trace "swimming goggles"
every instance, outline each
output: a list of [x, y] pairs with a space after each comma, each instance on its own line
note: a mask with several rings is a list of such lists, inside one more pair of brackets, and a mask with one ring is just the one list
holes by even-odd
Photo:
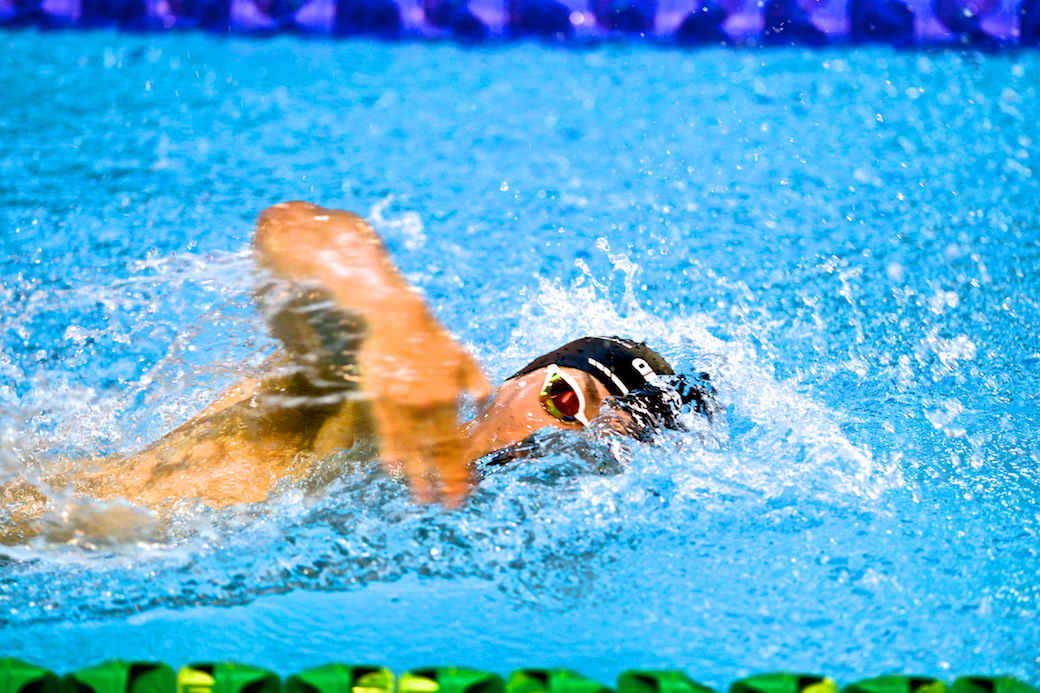
[[576, 421], [587, 427], [590, 423], [585, 413], [585, 400], [582, 388], [573, 377], [565, 373], [555, 364], [550, 364], [547, 368], [547, 375], [539, 396], [540, 401], [544, 409], [552, 416], [566, 422], [572, 422]]

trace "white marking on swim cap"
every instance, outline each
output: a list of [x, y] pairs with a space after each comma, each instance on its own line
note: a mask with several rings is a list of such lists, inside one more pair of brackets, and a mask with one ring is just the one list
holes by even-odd
[[327, 215], [316, 215], [314, 218], [315, 221], [325, 221], [329, 220], [330, 217]]
[[590, 364], [601, 371], [608, 376], [621, 391], [623, 395], [629, 393], [629, 388], [609, 369], [601, 363], [589, 357], [586, 361]]
[[656, 373], [648, 363], [643, 358], [637, 358], [632, 361], [633, 368], [643, 376], [645, 380], [649, 381]]

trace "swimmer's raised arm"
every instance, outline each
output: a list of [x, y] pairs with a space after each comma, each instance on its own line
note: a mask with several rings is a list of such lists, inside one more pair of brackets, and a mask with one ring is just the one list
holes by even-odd
[[254, 242], [258, 262], [279, 278], [319, 281], [339, 305], [363, 316], [366, 334], [358, 356], [363, 390], [371, 399], [382, 459], [390, 468], [404, 471], [418, 500], [427, 501], [436, 497], [435, 479], [440, 479], [440, 498], [449, 506], [458, 503], [470, 490], [470, 473], [457, 421], [458, 401], [464, 391], [482, 398], [490, 394], [490, 387], [478, 364], [437, 320], [422, 297], [409, 284], [392, 261], [380, 237], [364, 219], [352, 213], [326, 209], [305, 202], [289, 202], [271, 206], [259, 216]]

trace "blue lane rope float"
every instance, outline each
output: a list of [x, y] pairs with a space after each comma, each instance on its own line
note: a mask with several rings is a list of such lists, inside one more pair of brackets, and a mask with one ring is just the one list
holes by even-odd
[[[990, 52], [1009, 47], [1040, 47], [1040, 0], [1017, 0], [1017, 11], [1009, 15], [980, 9], [974, 0], [935, 0], [931, 11], [918, 16], [908, 0], [847, 0], [845, 10], [848, 27], [846, 33], [829, 33], [812, 22], [811, 9], [796, 0], [766, 0], [747, 10], [722, 0], [684, 0], [679, 26], [659, 26], [658, 0], [587, 0], [579, 8], [558, 0], [503, 0], [499, 9], [476, 11], [468, 7], [469, 0], [420, 0], [421, 19], [406, 21], [412, 12], [398, 0], [332, 0], [333, 13], [328, 17], [329, 0], [278, 0], [263, 8], [251, 0], [195, 0], [185, 3], [164, 3], [157, 0], [75, 0], [62, 6], [40, 0], [17, 0], [0, 6], [0, 28], [38, 27], [42, 29], [114, 27], [132, 32], [201, 30], [214, 34], [268, 35], [286, 33], [308, 36], [454, 39], [466, 45], [492, 40], [537, 38], [551, 43], [627, 38], [637, 41], [661, 41], [684, 47], [749, 45], [819, 47], [835, 42], [888, 45], [898, 48], [935, 43]], [[739, 15], [738, 25], [762, 22], [762, 29], [742, 36], [731, 35], [724, 25]], [[999, 33], [988, 33], [981, 20], [992, 12], [991, 27]], [[940, 34], [927, 27], [944, 26]]]
[[[0, 693], [719, 693], [676, 670], [629, 670], [621, 673], [614, 689], [567, 669], [520, 668], [505, 679], [493, 673], [466, 668], [436, 667], [413, 669], [397, 677], [387, 667], [352, 664], [331, 664], [296, 673], [283, 680], [275, 673], [264, 668], [233, 662], [194, 663], [175, 670], [160, 662], [109, 661], [60, 676], [51, 670], [13, 658], [0, 659]], [[840, 687], [832, 677], [794, 672], [773, 672], [746, 677], [731, 683], [727, 693], [1040, 693], [1040, 689], [1007, 676], [965, 676], [956, 679], [952, 686], [932, 677], [890, 675], [862, 680]]]

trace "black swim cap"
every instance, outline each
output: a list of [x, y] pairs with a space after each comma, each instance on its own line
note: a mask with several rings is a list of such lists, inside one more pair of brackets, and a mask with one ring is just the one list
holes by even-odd
[[569, 343], [556, 350], [536, 359], [508, 379], [513, 379], [550, 365], [575, 368], [590, 374], [603, 384], [612, 395], [621, 396], [644, 387], [656, 376], [675, 374], [666, 360], [643, 343], [616, 337], [585, 337]]
[[[716, 414], [726, 411], [718, 402], [708, 374], [676, 375], [666, 360], [643, 343], [616, 337], [587, 337], [569, 343], [558, 349], [534, 360], [507, 380], [513, 379], [551, 365], [575, 368], [590, 374], [605, 386], [612, 396], [605, 403], [606, 417], [596, 419], [606, 423], [599, 430], [599, 435], [619, 434], [642, 441], [652, 441], [656, 432], [662, 429], [687, 430], [679, 414], [691, 408], [710, 422]], [[482, 476], [494, 468], [514, 461], [544, 454], [539, 437], [543, 432], [536, 432], [523, 440], [482, 458], [477, 464], [478, 472]], [[616, 449], [610, 446], [616, 460]]]

